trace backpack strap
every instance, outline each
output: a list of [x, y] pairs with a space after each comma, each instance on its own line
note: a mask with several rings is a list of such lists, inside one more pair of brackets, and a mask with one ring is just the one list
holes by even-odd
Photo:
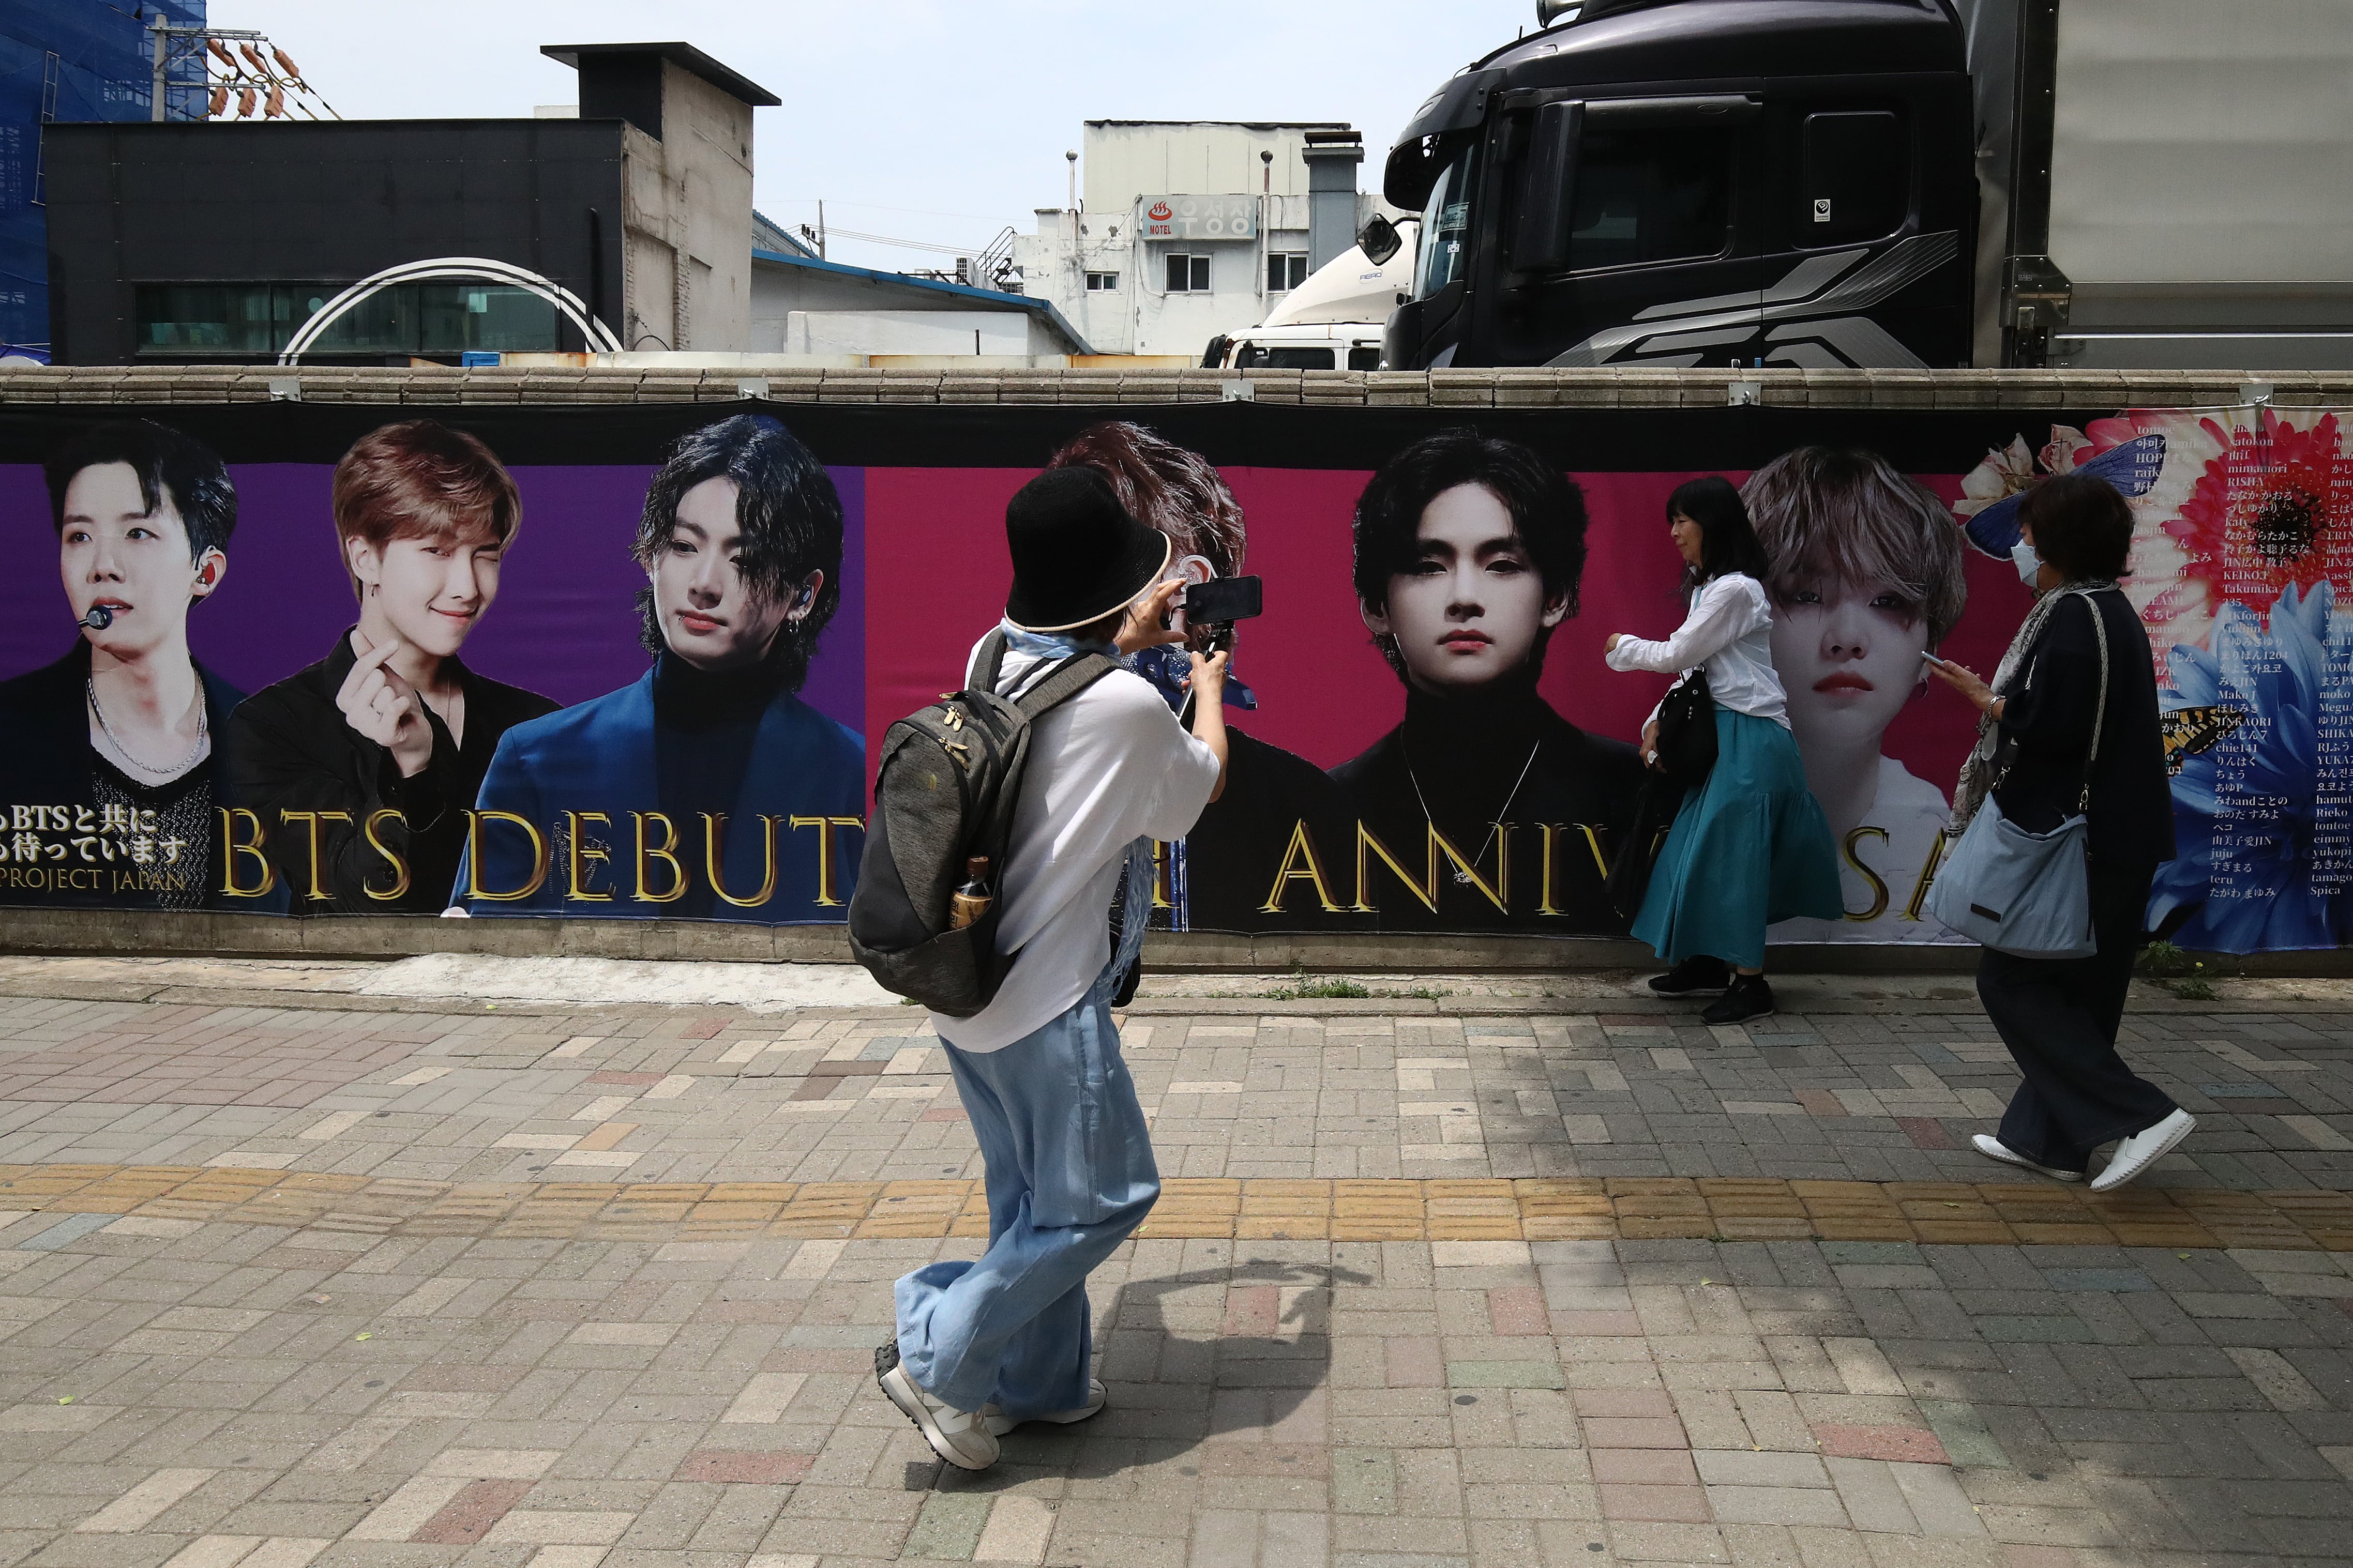
[[991, 630], [984, 638], [978, 651], [976, 667], [971, 689], [994, 693], [1009, 642], [999, 626]]
[[1031, 721], [1122, 668], [1117, 662], [1101, 654], [1082, 651], [1059, 663], [1015, 700], [1015, 704]]

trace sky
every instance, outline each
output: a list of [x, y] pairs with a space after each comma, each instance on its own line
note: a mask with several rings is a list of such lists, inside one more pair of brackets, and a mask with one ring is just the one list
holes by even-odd
[[[1067, 202], [1066, 150], [1078, 149], [1082, 121], [1090, 119], [1340, 120], [1363, 131], [1367, 151], [1360, 188], [1376, 189], [1381, 158], [1409, 115], [1459, 67], [1535, 24], [1535, 0], [1293, 0], [1285, 5], [1257, 0], [1001, 0], [987, 5], [925, 0], [210, 0], [212, 25], [260, 29], [296, 60], [309, 81], [346, 118], [528, 116], [535, 106], [575, 101], [575, 73], [537, 53], [541, 44], [687, 40], [786, 100], [755, 113], [755, 205], [788, 228], [813, 222], [822, 197], [829, 231], [845, 228], [980, 252], [1007, 226], [1029, 233], [1036, 208]], [[898, 270], [948, 265], [941, 254], [835, 238], [831, 259]]]

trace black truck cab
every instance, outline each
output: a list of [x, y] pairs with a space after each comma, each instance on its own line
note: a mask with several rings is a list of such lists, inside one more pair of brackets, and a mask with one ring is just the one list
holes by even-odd
[[1977, 207], [1971, 100], [1961, 24], [1946, 0], [1588, 0], [1573, 16], [1467, 67], [1424, 104], [1388, 158], [1383, 188], [1391, 205], [1422, 212], [1421, 251], [1409, 297], [1388, 323], [1383, 359], [1390, 368], [1622, 364], [1947, 367], [1969, 363], [1971, 264]]

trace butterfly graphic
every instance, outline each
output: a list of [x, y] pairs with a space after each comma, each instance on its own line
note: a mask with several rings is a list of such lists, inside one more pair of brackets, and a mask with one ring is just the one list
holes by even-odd
[[[2161, 433], [2145, 434], [2075, 466], [2073, 472], [2102, 477], [2127, 499], [2145, 494], [2155, 485], [2163, 465], [2167, 440]], [[2019, 517], [2023, 490], [1989, 504], [1967, 521], [1964, 531], [1974, 546], [1990, 557], [2007, 560], [2021, 536]]]
[[2218, 706], [2201, 706], [2166, 710], [2159, 715], [2160, 731], [2168, 776], [2179, 776], [2189, 756], [2206, 752], [2245, 722], [2246, 714], [2241, 710]]

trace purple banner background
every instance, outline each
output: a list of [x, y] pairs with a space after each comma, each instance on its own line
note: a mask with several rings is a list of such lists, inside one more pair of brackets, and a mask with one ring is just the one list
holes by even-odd
[[[634, 599], [646, 579], [629, 553], [653, 464], [599, 467], [518, 466], [512, 469], [524, 502], [522, 531], [503, 563], [500, 596], [465, 646], [463, 658], [480, 673], [573, 704], [629, 684], [648, 668]], [[188, 618], [195, 657], [248, 694], [317, 661], [357, 614], [330, 518], [331, 465], [248, 464], [230, 467], [240, 509], [222, 588]], [[0, 510], [17, 549], [18, 569], [0, 580], [0, 679], [50, 664], [67, 651], [72, 640], [41, 472], [33, 464], [0, 465]], [[865, 721], [865, 470], [828, 468], [844, 506], [844, 567], [839, 606], [824, 634], [802, 695], [817, 710], [856, 731]]]

